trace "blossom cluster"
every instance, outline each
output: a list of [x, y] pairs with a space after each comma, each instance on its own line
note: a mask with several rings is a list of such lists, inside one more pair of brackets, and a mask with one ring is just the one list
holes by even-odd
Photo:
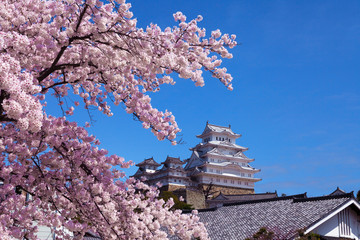
[[[42, 130], [36, 133], [26, 132], [17, 133], [16, 127], [12, 124], [5, 125], [0, 131], [1, 138], [0, 142], [1, 156], [0, 175], [3, 182], [0, 192], [0, 220], [1, 226], [9, 231], [12, 236], [19, 238], [35, 239], [36, 227], [34, 220], [40, 225], [47, 226], [56, 229], [57, 236], [67, 239], [74, 238], [66, 231], [62, 231], [62, 226], [72, 233], [77, 233], [79, 238], [89, 231], [96, 232], [105, 239], [167, 239], [168, 235], [176, 234], [183, 239], [190, 239], [193, 235], [207, 240], [206, 231], [203, 224], [199, 223], [196, 215], [182, 215], [180, 210], [173, 212], [169, 210], [173, 203], [169, 202], [165, 203], [162, 199], [158, 200], [158, 190], [131, 178], [125, 181], [119, 180], [125, 176], [123, 172], [112, 166], [128, 167], [130, 163], [115, 155], [108, 156], [107, 151], [98, 147], [99, 142], [83, 128], [78, 126], [75, 122], [69, 122], [64, 117], [56, 118], [50, 116], [43, 121]], [[25, 196], [16, 194], [15, 187], [30, 196], [29, 200], [25, 202]]]
[[43, 116], [41, 103], [34, 95], [40, 92], [41, 88], [40, 86], [34, 84], [34, 80], [31, 74], [27, 72], [22, 72], [18, 61], [8, 54], [0, 54], [0, 99], [2, 99], [2, 104], [0, 108], [3, 112], [3, 118], [7, 120], [11, 120], [16, 122], [18, 128], [22, 130], [27, 130], [35, 132], [39, 131], [41, 127]]
[[[124, 173], [118, 169], [128, 167], [130, 163], [117, 156], [108, 156], [107, 151], [99, 148], [100, 141], [73, 122], [67, 121], [65, 117], [50, 117], [44, 112], [45, 97], [56, 96], [61, 106], [70, 93], [77, 98], [64, 115], [73, 115], [76, 107], [95, 108], [109, 116], [113, 115], [111, 106], [122, 105], [128, 113], [136, 117], [146, 129], [150, 129], [159, 140], [167, 139], [176, 145], [176, 135], [180, 130], [171, 111], [161, 111], [152, 106], [149, 93], [159, 91], [162, 84], [175, 84], [174, 76], [191, 80], [198, 86], [204, 86], [203, 72], [207, 71], [231, 90], [232, 77], [222, 65], [221, 58], [233, 58], [228, 49], [237, 45], [234, 35], [223, 34], [218, 30], [213, 31], [207, 38], [205, 29], [198, 26], [202, 16], [190, 21], [180, 12], [173, 14], [178, 26], [162, 29], [154, 23], [143, 29], [137, 27], [137, 22], [130, 10], [131, 4], [124, 1], [74, 0], [24, 0], [20, 1], [4, 0], [0, 10], [0, 180], [3, 184], [0, 188], [0, 232], [18, 238], [36, 239], [37, 224], [48, 226], [65, 239], [72, 238], [70, 233], [77, 233], [78, 239], [87, 231], [97, 232], [103, 239], [163, 239], [172, 234], [188, 240], [192, 237], [207, 238], [206, 230], [195, 214], [184, 215], [177, 211], [169, 211], [171, 203], [157, 200], [158, 190], [130, 178], [124, 182]], [[32, 197], [26, 202], [24, 195], [15, 194], [14, 188]]]
[[[113, 98], [115, 105], [123, 103], [126, 107], [127, 112], [132, 113], [142, 121], [145, 128], [151, 127], [155, 135], [161, 140], [166, 138], [175, 142], [176, 134], [180, 131], [173, 117], [152, 107], [149, 96], [145, 92], [157, 92], [162, 84], [175, 84], [172, 73], [177, 74], [180, 78], [191, 79], [198, 86], [204, 86], [203, 70], [208, 71], [222, 82], [230, 89], [232, 78], [225, 68], [220, 68], [221, 60], [217, 57], [232, 58], [227, 49], [236, 46], [235, 35], [223, 34], [218, 30], [212, 32], [210, 37], [206, 38], [205, 29], [199, 27], [197, 23], [203, 20], [201, 16], [186, 23], [186, 17], [180, 12], [174, 14], [174, 18], [180, 25], [162, 31], [159, 26], [152, 24], [145, 29], [136, 28], [136, 19], [132, 18], [131, 4], [123, 2], [119, 5], [112, 1], [107, 4], [97, 1], [82, 0], [64, 1], [25, 0], [20, 2], [4, 1], [0, 16], [1, 34], [13, 33], [20, 36], [4, 38], [3, 48], [11, 57], [16, 58], [20, 67], [37, 79], [35, 83], [45, 93], [50, 89], [54, 89], [56, 97], [66, 97], [70, 90], [81, 97], [86, 108], [93, 106], [109, 116], [113, 115], [108, 102], [109, 97]], [[12, 106], [10, 111], [14, 114], [18, 114], [19, 110], [15, 103], [10, 103]]]

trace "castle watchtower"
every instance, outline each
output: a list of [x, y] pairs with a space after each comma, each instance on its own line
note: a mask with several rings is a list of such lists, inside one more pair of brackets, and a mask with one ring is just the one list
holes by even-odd
[[249, 163], [255, 160], [247, 157], [244, 153], [248, 148], [237, 145], [235, 140], [242, 136], [233, 132], [230, 126], [228, 127], [219, 126], [207, 123], [202, 134], [196, 136], [201, 139], [201, 142], [189, 150], [192, 150], [192, 155], [187, 161], [185, 168], [191, 180], [206, 187], [212, 184], [212, 191], [220, 191], [225, 194], [239, 194], [254, 193], [254, 183], [262, 180], [254, 177], [254, 174], [259, 172], [260, 170], [252, 167]]

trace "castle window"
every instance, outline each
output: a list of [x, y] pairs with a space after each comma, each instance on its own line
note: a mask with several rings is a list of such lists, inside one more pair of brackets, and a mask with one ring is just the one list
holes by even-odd
[[227, 180], [226, 179], [222, 180], [225, 182], [223, 183], [227, 183]]
[[220, 182], [220, 179], [217, 178], [216, 181], [219, 182]]
[[210, 172], [213, 172], [213, 169], [209, 169]]
[[216, 170], [217, 173], [220, 173], [220, 170]]
[[251, 177], [251, 174], [248, 174], [248, 177]]
[[238, 181], [238, 184], [241, 185], [241, 181]]
[[174, 181], [175, 182], [177, 182], [176, 178]]
[[234, 180], [231, 180], [231, 184], [234, 184]]
[[246, 183], [244, 184], [248, 186], [250, 184], [248, 182], [244, 182]]

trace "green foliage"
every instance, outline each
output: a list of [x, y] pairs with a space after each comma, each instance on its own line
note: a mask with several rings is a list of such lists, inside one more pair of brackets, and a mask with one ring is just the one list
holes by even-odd
[[[287, 239], [293, 235], [293, 234], [288, 233], [286, 234], [279, 231], [279, 229], [275, 229], [275, 231], [271, 231], [267, 228], [266, 227], [262, 227], [250, 238], [246, 238], [246, 240], [274, 240]], [[297, 231], [298, 235], [296, 239], [301, 240], [322, 240], [325, 239], [318, 234], [312, 233], [305, 234], [305, 229], [301, 229]]]
[[247, 238], [246, 240], [272, 240], [276, 237], [275, 236], [274, 232], [270, 231], [265, 227], [261, 227], [263, 228], [260, 228], [258, 232], [254, 234], [251, 238]]
[[302, 230], [298, 230], [298, 232], [299, 238], [296, 239], [303, 240], [321, 240], [325, 239], [323, 238], [318, 234], [312, 233], [305, 234], [305, 229], [300, 229]]
[[171, 209], [189, 210], [193, 210], [192, 205], [191, 205], [179, 200], [179, 199], [173, 192], [169, 191], [162, 191], [160, 194], [159, 198], [165, 200], [163, 201], [167, 201], [171, 198], [173, 198], [174, 204], [174, 205]]

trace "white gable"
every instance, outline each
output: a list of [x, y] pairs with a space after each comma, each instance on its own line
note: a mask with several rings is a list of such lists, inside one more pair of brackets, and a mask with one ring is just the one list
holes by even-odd
[[359, 240], [360, 238], [360, 204], [354, 200], [352, 200], [340, 208], [336, 211], [330, 214], [321, 221], [316, 224], [308, 229], [305, 233], [312, 232], [322, 235], [320, 236], [333, 237], [341, 237]]

